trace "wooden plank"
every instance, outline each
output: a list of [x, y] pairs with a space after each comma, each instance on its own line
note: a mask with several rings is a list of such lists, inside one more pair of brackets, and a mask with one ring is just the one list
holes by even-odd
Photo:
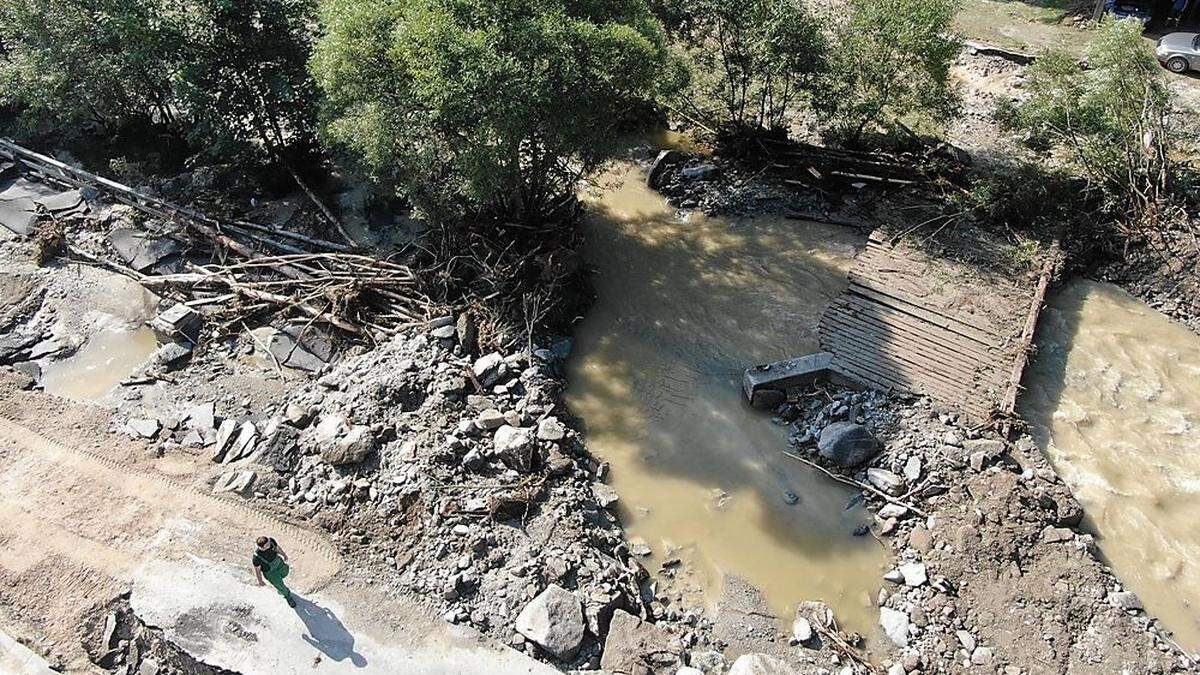
[[864, 330], [886, 334], [895, 334], [905, 338], [926, 341], [945, 352], [955, 354], [963, 361], [976, 362], [992, 362], [1004, 353], [980, 347], [978, 344], [956, 336], [929, 324], [924, 324], [925, 330], [921, 324], [907, 324], [896, 319], [881, 318], [866, 310], [851, 311], [832, 310], [823, 321], [836, 321], [847, 325], [860, 327]]
[[985, 364], [993, 364], [994, 360], [973, 358], [934, 342], [919, 334], [891, 332], [877, 329], [873, 324], [853, 321], [846, 321], [839, 315], [829, 314], [819, 326], [819, 331], [824, 330], [831, 334], [847, 333], [880, 345], [888, 345], [890, 350], [901, 349], [915, 350], [927, 357], [939, 368], [945, 366], [956, 370], [977, 371]]
[[977, 402], [964, 399], [960, 396], [954, 396], [938, 390], [925, 389], [917, 391], [911, 383], [902, 383], [894, 379], [893, 375], [876, 371], [870, 366], [862, 364], [852, 364], [836, 363], [836, 367], [846, 375], [859, 380], [869, 386], [885, 390], [892, 390], [915, 395], [925, 395], [938, 402], [964, 411], [981, 421], [986, 421], [993, 415], [994, 409], [991, 405], [982, 405]]
[[991, 347], [1002, 348], [1004, 337], [965, 323], [920, 304], [919, 299], [909, 299], [897, 297], [873, 284], [864, 285], [854, 278], [849, 291], [873, 301], [906, 313]]
[[935, 370], [916, 362], [909, 356], [903, 357], [895, 353], [879, 351], [872, 345], [842, 334], [838, 338], [840, 350], [835, 352], [835, 358], [845, 361], [867, 362], [893, 366], [898, 369], [902, 369], [918, 381], [938, 384], [950, 392], [957, 391], [965, 395], [993, 383], [972, 373], [959, 371], [954, 372]]
[[1052, 275], [1060, 253], [1060, 243], [1057, 236], [1052, 243], [1047, 261], [1043, 265], [1038, 284], [1027, 315], [1018, 347], [1018, 353], [1010, 371], [1008, 386], [999, 406], [1000, 413], [1009, 417], [1015, 412], [1016, 402], [1025, 368], [1028, 362], [1036, 327]]
[[985, 317], [959, 312], [950, 315], [945, 308], [936, 307], [927, 302], [926, 298], [915, 295], [882, 280], [877, 280], [865, 277], [852, 271], [847, 275], [852, 285], [863, 288], [886, 298], [882, 301], [888, 304], [903, 303], [920, 309], [924, 312], [934, 316], [926, 318], [934, 323], [947, 326], [948, 322], [954, 322], [956, 332], [967, 334], [974, 332], [977, 339], [984, 342], [1003, 340], [1006, 336], [1002, 335]]
[[878, 352], [896, 359], [901, 359], [920, 367], [932, 373], [941, 375], [944, 379], [964, 383], [982, 381], [994, 383], [1003, 382], [1002, 371], [989, 362], [962, 363], [946, 360], [939, 354], [922, 349], [922, 345], [918, 343], [885, 343], [842, 326], [822, 333], [826, 339], [822, 344], [837, 345], [840, 340], [854, 341], [858, 345], [874, 349]]

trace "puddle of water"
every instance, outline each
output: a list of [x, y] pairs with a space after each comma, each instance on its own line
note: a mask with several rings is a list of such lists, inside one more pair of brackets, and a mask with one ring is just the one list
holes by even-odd
[[1200, 338], [1113, 285], [1080, 280], [1070, 282], [1051, 301], [1042, 316], [1038, 338], [1039, 353], [1025, 382], [1022, 410], [1043, 448], [1086, 509], [1088, 527], [1099, 534], [1100, 549], [1126, 586], [1140, 596], [1151, 615], [1159, 617], [1187, 649], [1200, 649], [1200, 472]]
[[[670, 587], [709, 605], [720, 598], [722, 575], [735, 573], [763, 590], [772, 609], [789, 618], [798, 601], [820, 599], [829, 603], [845, 627], [869, 635], [876, 620], [868, 598], [878, 589], [887, 556], [878, 542], [851, 534], [868, 517], [861, 508], [845, 509], [853, 493], [783, 456], [787, 434], [743, 402], [739, 386], [743, 368], [816, 350], [815, 327], [826, 304], [844, 288], [846, 270], [861, 239], [843, 228], [779, 219], [755, 219], [738, 222], [695, 216], [682, 223], [662, 197], [645, 187], [643, 171], [623, 167], [601, 178], [599, 188], [589, 195], [586, 255], [598, 272], [593, 280], [599, 299], [578, 331], [567, 402], [586, 423], [590, 450], [612, 465], [611, 482], [621, 496], [621, 516], [630, 536], [644, 538], [655, 552], [646, 567], [656, 570], [664, 559], [682, 557], [686, 573]], [[800, 496], [795, 506], [784, 502], [786, 489]]]
[[153, 331], [146, 327], [124, 328], [109, 327], [101, 330], [92, 335], [83, 346], [68, 358], [52, 361], [45, 365], [40, 383], [47, 392], [79, 400], [98, 400], [127, 377], [156, 350], [157, 344]]

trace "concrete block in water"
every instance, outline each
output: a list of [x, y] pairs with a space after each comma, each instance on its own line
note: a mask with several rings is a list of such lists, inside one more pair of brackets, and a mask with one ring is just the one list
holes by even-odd
[[781, 391], [791, 387], [804, 386], [829, 376], [831, 372], [833, 355], [827, 352], [820, 352], [812, 354], [768, 364], [751, 367], [744, 372], [742, 384], [744, 393], [752, 405], [756, 405], [756, 397], [762, 401], [770, 398], [760, 393], [769, 390]]

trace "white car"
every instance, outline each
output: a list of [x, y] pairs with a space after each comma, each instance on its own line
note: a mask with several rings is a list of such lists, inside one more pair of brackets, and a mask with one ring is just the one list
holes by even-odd
[[1177, 32], [1166, 35], [1159, 39], [1156, 45], [1155, 52], [1158, 61], [1170, 71], [1176, 73], [1184, 73], [1190, 70], [1200, 70], [1200, 33]]

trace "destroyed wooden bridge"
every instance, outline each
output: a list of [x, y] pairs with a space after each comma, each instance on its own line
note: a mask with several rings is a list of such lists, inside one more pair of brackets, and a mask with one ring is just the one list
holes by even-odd
[[1042, 258], [1031, 261], [1023, 274], [992, 270], [978, 261], [1002, 259], [1011, 245], [972, 231], [973, 240], [955, 242], [951, 248], [960, 253], [971, 249], [975, 261], [954, 255], [934, 245], [876, 230], [869, 238], [848, 275], [848, 288], [826, 309], [819, 326], [820, 354], [748, 370], [744, 381], [747, 395], [753, 400], [758, 389], [796, 386], [823, 373], [832, 373], [873, 388], [925, 395], [940, 403], [961, 410], [978, 424], [997, 423], [1006, 427], [1013, 416], [1021, 380], [1031, 349], [1037, 320], [1059, 256], [1057, 242], [1041, 250]]

